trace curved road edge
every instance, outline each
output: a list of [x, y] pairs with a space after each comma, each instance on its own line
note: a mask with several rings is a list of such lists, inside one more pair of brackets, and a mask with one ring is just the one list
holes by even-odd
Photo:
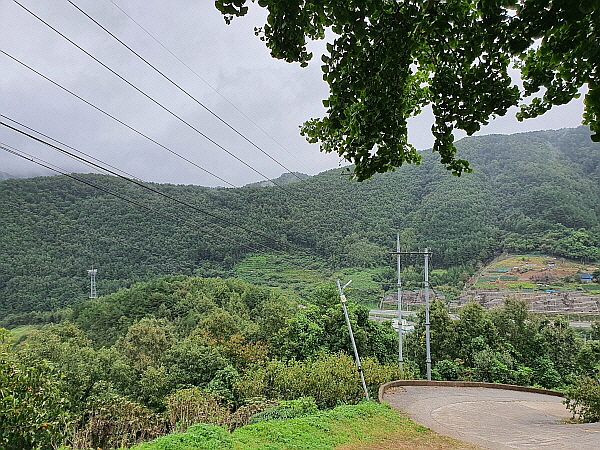
[[565, 407], [561, 392], [519, 386], [468, 382], [431, 382], [420, 380], [398, 380], [381, 386], [378, 400], [387, 402], [395, 410], [405, 415], [414, 422], [442, 435], [490, 449], [499, 450], [525, 449], [530, 450], [598, 450], [600, 446], [600, 423], [586, 424], [570, 423], [571, 412]]
[[471, 387], [495, 389], [508, 390], [542, 394], [560, 397], [563, 397], [563, 393], [558, 391], [536, 388], [514, 385], [490, 383], [478, 382], [452, 381], [438, 381], [416, 380], [395, 380], [380, 386], [378, 393], [378, 402], [381, 403], [386, 391], [394, 387], [411, 386], [428, 386], [451, 387]]

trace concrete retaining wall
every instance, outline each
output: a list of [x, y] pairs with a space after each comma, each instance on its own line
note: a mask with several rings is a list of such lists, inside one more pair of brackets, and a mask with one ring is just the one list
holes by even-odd
[[456, 381], [438, 381], [416, 380], [399, 380], [389, 382], [381, 386], [378, 393], [378, 402], [382, 402], [386, 391], [394, 387], [411, 386], [429, 386], [460, 387], [472, 387], [496, 389], [510, 390], [517, 391], [543, 394], [555, 396], [563, 397], [563, 393], [556, 391], [544, 389], [521, 386], [513, 385], [491, 383]]

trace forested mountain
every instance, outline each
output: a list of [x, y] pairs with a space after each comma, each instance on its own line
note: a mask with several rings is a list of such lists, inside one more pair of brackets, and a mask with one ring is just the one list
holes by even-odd
[[166, 274], [228, 277], [246, 256], [256, 253], [278, 254], [296, 260], [299, 269], [323, 264], [328, 269], [389, 265], [398, 230], [406, 247], [431, 248], [435, 267], [451, 267], [484, 261], [501, 251], [536, 251], [572, 258], [600, 260], [600, 144], [592, 143], [585, 128], [503, 135], [466, 138], [458, 142], [459, 156], [470, 161], [474, 173], [455, 178], [439, 164], [437, 154], [424, 152], [421, 167], [405, 166], [394, 173], [382, 174], [362, 183], [350, 181], [342, 169], [331, 170], [297, 183], [266, 188], [250, 186], [235, 189], [149, 184], [151, 188], [178, 200], [171, 200], [114, 177], [99, 175], [76, 175], [88, 184], [63, 176], [0, 181], [0, 318], [14, 312], [47, 311], [81, 302], [90, 293], [86, 269], [98, 268], [98, 293], [107, 294], [135, 282]]
[[288, 172], [283, 174], [279, 177], [275, 179], [262, 181], [257, 182], [248, 184], [244, 187], [265, 187], [282, 186], [302, 181], [311, 177], [309, 175], [298, 172], [294, 172], [292, 173]]

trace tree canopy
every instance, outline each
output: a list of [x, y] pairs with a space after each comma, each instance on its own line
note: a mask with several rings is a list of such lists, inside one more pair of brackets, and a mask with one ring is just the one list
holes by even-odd
[[[432, 130], [435, 139], [433, 150], [440, 154], [442, 164], [455, 175], [471, 171], [468, 161], [457, 158], [452, 131], [459, 128], [471, 136], [493, 117], [505, 115], [511, 106], [519, 106], [518, 120], [540, 116], [556, 105], [565, 104], [579, 96], [580, 87], [587, 86], [583, 119], [593, 132], [592, 139], [600, 142], [600, 75], [598, 67], [600, 59], [600, 0], [257, 0], [258, 5], [268, 10], [267, 24], [255, 29], [274, 57], [306, 66], [313, 56], [307, 49], [308, 40], [325, 39], [326, 29], [335, 35], [321, 59], [324, 80], [329, 84], [330, 96], [324, 102], [327, 112], [325, 117], [306, 121], [301, 132], [312, 143], [320, 143], [322, 152], [335, 152], [355, 165], [353, 176], [361, 182], [376, 173], [389, 171], [406, 163], [420, 164], [421, 157], [407, 139], [407, 120], [419, 113], [424, 106], [431, 105], [435, 119]], [[215, 4], [228, 22], [248, 12], [248, 0], [216, 0]], [[516, 85], [509, 72], [511, 65], [520, 70], [523, 86]]]

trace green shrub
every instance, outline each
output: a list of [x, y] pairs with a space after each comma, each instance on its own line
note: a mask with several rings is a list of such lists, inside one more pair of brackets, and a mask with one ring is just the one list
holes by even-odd
[[100, 448], [105, 449], [127, 447], [156, 438], [165, 434], [168, 430], [167, 424], [163, 417], [144, 406], [119, 395], [110, 394], [102, 398], [94, 399], [88, 410], [83, 413], [79, 421], [73, 424], [74, 428], [68, 439], [73, 448]]
[[137, 450], [223, 450], [232, 448], [232, 440], [230, 435], [224, 428], [210, 424], [198, 424], [189, 428], [186, 433], [177, 433], [161, 437], [151, 442], [140, 445], [134, 448]]
[[564, 402], [573, 415], [573, 419], [582, 422], [598, 422], [600, 419], [600, 383], [596, 380], [588, 377], [584, 377], [567, 389], [564, 396], [565, 398]]
[[263, 397], [254, 397], [256, 398], [247, 399], [245, 404], [237, 409], [231, 416], [229, 424], [229, 429], [232, 430], [249, 424], [251, 417], [256, 414], [278, 405], [277, 401], [268, 399]]
[[[343, 353], [337, 353], [332, 355], [325, 354], [303, 361], [291, 361], [287, 362], [273, 361], [262, 368], [247, 372], [240, 380], [237, 386], [237, 390], [241, 397], [249, 397], [264, 396], [268, 398], [277, 398], [288, 400], [304, 397], [310, 397], [314, 398], [319, 408], [332, 408], [339, 404], [356, 404], [365, 397], [354, 359]], [[370, 396], [375, 397], [380, 385], [392, 380], [401, 378], [401, 372], [397, 366], [385, 366], [380, 364], [373, 358], [365, 358], [362, 362], [363, 371]]]
[[316, 413], [318, 409], [316, 401], [311, 397], [310, 397], [287, 401], [281, 401], [279, 405], [267, 409], [261, 412], [255, 414], [250, 418], [249, 423], [250, 424], [258, 423], [263, 421], [280, 420], [301, 417]]
[[200, 423], [222, 425], [229, 423], [229, 410], [224, 404], [223, 398], [215, 394], [195, 388], [178, 390], [165, 398], [166, 412], [166, 416], [172, 430], [182, 432], [186, 430], [192, 425]]
[[[405, 434], [408, 429], [411, 436], [422, 435], [427, 429], [410, 423], [387, 405], [374, 402], [362, 402], [355, 406], [344, 405], [328, 411], [319, 411], [309, 416], [274, 422], [262, 422], [237, 429], [230, 434], [220, 427], [204, 424], [192, 426], [187, 433], [170, 435], [159, 438], [152, 442], [135, 447], [135, 450], [177, 450], [258, 449], [315, 449], [330, 450], [346, 443], [375, 442], [400, 431]], [[302, 399], [286, 404], [301, 408], [311, 404], [310, 399]]]
[[25, 450], [34, 449], [39, 450], [54, 449], [62, 440], [68, 418], [67, 409], [67, 403], [60, 389], [60, 376], [47, 362], [29, 359], [13, 352], [11, 348], [11, 335], [6, 329], [0, 329], [0, 448]]
[[439, 381], [455, 381], [460, 379], [460, 374], [463, 370], [462, 364], [457, 360], [453, 361], [449, 360], [442, 360], [437, 362], [433, 368], [432, 373], [432, 379]]

